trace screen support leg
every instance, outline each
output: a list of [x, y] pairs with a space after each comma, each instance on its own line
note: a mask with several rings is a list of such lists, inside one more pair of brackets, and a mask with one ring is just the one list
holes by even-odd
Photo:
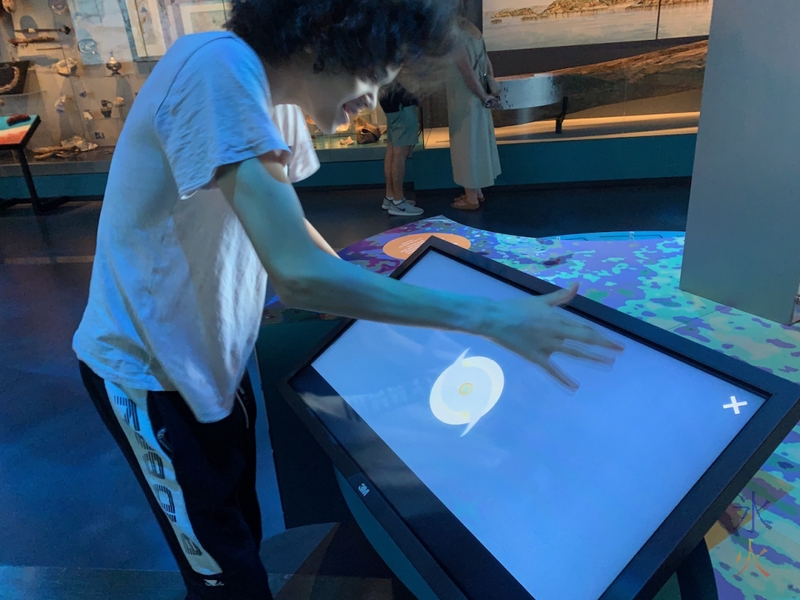
[[718, 593], [715, 575], [708, 548], [704, 539], [699, 545], [692, 551], [677, 570], [677, 576], [682, 600], [714, 600], [718, 598]]

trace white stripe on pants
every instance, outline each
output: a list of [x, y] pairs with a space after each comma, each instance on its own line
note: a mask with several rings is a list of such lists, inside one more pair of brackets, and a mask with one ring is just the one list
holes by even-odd
[[153, 494], [171, 525], [185, 557], [192, 569], [198, 574], [211, 576], [221, 574], [222, 570], [219, 565], [203, 548], [195, 535], [187, 513], [183, 492], [178, 484], [172, 462], [160, 445], [150, 422], [147, 409], [147, 391], [123, 388], [107, 381], [104, 384], [114, 413], [127, 439]]

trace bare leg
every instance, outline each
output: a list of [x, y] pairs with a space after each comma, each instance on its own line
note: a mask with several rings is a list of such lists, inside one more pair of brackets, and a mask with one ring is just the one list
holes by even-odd
[[394, 149], [394, 162], [392, 170], [392, 181], [394, 190], [396, 194], [394, 197], [397, 201], [404, 198], [404, 183], [407, 166], [407, 161], [412, 151], [413, 147], [399, 147]]
[[480, 206], [480, 201], [478, 197], [478, 190], [474, 189], [464, 188], [464, 194], [458, 198], [457, 197], [451, 207], [462, 210], [477, 210]]
[[395, 159], [395, 149], [393, 145], [387, 142], [387, 150], [384, 165], [384, 172], [386, 183], [386, 197], [392, 199], [396, 199], [394, 186], [393, 171]]
[[466, 197], [465, 199], [467, 203], [471, 205], [475, 205], [479, 204], [479, 194], [478, 196], [480, 190], [474, 189], [465, 188]]

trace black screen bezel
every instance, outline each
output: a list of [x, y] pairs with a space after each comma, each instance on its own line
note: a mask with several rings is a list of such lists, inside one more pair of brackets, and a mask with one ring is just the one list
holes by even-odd
[[[579, 295], [567, 310], [765, 398], [763, 405], [639, 551], [599, 600], [638, 600], [653, 597], [731, 503], [800, 419], [800, 386]], [[316, 376], [315, 387], [325, 380], [309, 365], [356, 321], [348, 319], [335, 329], [296, 371], [280, 385], [280, 391], [332, 458], [335, 465], [355, 489], [364, 484], [373, 492], [364, 497], [365, 503], [440, 597], [481, 600], [498, 597], [528, 599], [533, 598], [512, 576], [406, 467], [407, 475], [426, 490], [436, 518], [451, 535], [452, 541], [449, 545], [420, 532], [420, 525], [399, 513], [393, 500], [387, 497], [355, 458], [359, 454], [337, 438], [291, 385], [301, 377]], [[429, 252], [437, 252], [524, 291], [537, 295], [548, 294], [561, 288], [439, 239], [432, 237], [390, 276], [399, 279]], [[372, 432], [377, 445], [372, 451], [401, 460]], [[491, 582], [491, 595], [487, 591], [486, 581]], [[336, 394], [343, 406], [348, 404]]]

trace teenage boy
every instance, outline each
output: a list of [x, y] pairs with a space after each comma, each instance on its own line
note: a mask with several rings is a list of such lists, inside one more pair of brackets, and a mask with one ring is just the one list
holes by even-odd
[[234, 3], [228, 31], [191, 35], [178, 40], [153, 70], [134, 103], [113, 158], [100, 223], [88, 306], [73, 343], [87, 390], [146, 493], [181, 570], [190, 599], [271, 599], [266, 571], [257, 556], [262, 532], [255, 488], [255, 403], [244, 370], [258, 334], [268, 274], [282, 300], [290, 306], [349, 317], [468, 332], [489, 338], [536, 363], [566, 385], [576, 386], [549, 358], [556, 352], [603, 361], [589, 346], [615, 347], [594, 331], [562, 316], [554, 308], [573, 299], [577, 288], [544, 297], [501, 302], [416, 288], [337, 260], [308, 224], [287, 173], [291, 153], [272, 118], [273, 105], [296, 104], [329, 134], [364, 108], [374, 109], [380, 88], [392, 82], [399, 70], [446, 54], [452, 48], [455, 14], [449, 0], [244, 0]]

